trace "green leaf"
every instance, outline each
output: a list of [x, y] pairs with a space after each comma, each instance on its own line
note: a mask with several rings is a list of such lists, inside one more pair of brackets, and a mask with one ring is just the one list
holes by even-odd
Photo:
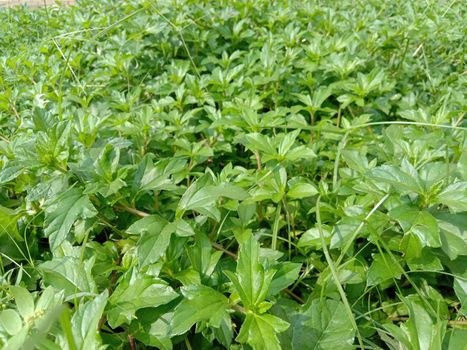
[[84, 350], [88, 350], [99, 349], [101, 343], [97, 331], [99, 322], [101, 318], [108, 299], [108, 291], [106, 290], [92, 300], [78, 306], [77, 310], [71, 320], [71, 324], [75, 342], [77, 349]]
[[92, 268], [95, 261], [95, 257], [82, 262], [77, 258], [66, 256], [68, 257], [58, 258], [42, 263], [38, 268], [42, 273], [45, 285], [50, 285], [59, 290], [63, 290], [66, 298], [72, 298], [75, 294], [84, 293], [96, 293], [96, 286], [92, 274]]
[[187, 237], [195, 235], [195, 231], [194, 231], [192, 226], [186, 221], [182, 219], [178, 219], [173, 223], [175, 226], [175, 232], [177, 236], [182, 237]]
[[3, 184], [15, 179], [16, 178], [23, 173], [25, 169], [25, 165], [11, 165], [1, 169], [0, 174], [0, 184]]
[[141, 161], [135, 174], [134, 179], [132, 184], [132, 188], [135, 193], [139, 191], [148, 191], [150, 190], [155, 191], [173, 188], [173, 182], [170, 176], [183, 170], [186, 165], [186, 160], [182, 159], [172, 159], [162, 160], [154, 164], [150, 155], [146, 155]]
[[240, 251], [235, 275], [229, 271], [224, 272], [232, 282], [236, 290], [239, 294], [245, 307], [250, 308], [254, 308], [265, 299], [268, 293], [272, 279], [275, 273], [275, 270], [269, 270], [265, 272], [263, 267], [260, 262], [259, 257], [259, 244], [253, 236], [250, 236], [247, 240], [240, 245]]
[[113, 178], [113, 175], [117, 170], [120, 158], [120, 149], [111, 144], [106, 144], [103, 148], [94, 163], [96, 174], [102, 178], [106, 182], [112, 182]]
[[276, 334], [286, 330], [290, 324], [275, 316], [267, 314], [259, 315], [252, 313], [248, 313], [237, 337], [236, 340], [242, 343], [247, 343], [252, 346], [254, 350], [260, 350], [264, 349], [273, 350], [281, 350], [280, 342]]
[[408, 296], [405, 300], [409, 313], [409, 320], [400, 326], [401, 331], [395, 331], [395, 327], [391, 324], [388, 328], [385, 324], [385, 328], [391, 332], [401, 343], [408, 345], [410, 349], [420, 350], [427, 349], [442, 350], [442, 340], [445, 334], [447, 321], [436, 320], [435, 322], [425, 308], [424, 305], [419, 296]]
[[276, 268], [276, 272], [270, 286], [269, 291], [269, 295], [275, 295], [281, 291], [289, 286], [296, 281], [299, 275], [301, 268], [302, 264], [290, 262], [286, 261], [287, 262], [280, 262]]
[[132, 235], [141, 235], [149, 232], [154, 233], [152, 232], [160, 233], [167, 223], [168, 221], [156, 215], [150, 215], [136, 221], [125, 230]]
[[383, 165], [370, 171], [370, 177], [375, 180], [391, 185], [394, 189], [402, 194], [413, 192], [417, 193], [421, 193], [423, 190], [419, 184], [418, 179], [396, 167], [387, 165]]
[[440, 212], [435, 214], [440, 232], [441, 249], [448, 255], [451, 260], [455, 259], [460, 255], [467, 255], [467, 227], [464, 222], [467, 222], [467, 214], [465, 213], [453, 214]]
[[315, 298], [308, 307], [293, 315], [291, 320], [293, 329], [292, 344], [292, 349], [296, 350], [308, 348], [309, 349], [320, 349], [324, 350], [341, 349], [354, 349], [353, 345], [355, 332], [349, 320], [344, 306], [342, 302], [329, 299], [320, 300]]
[[237, 200], [244, 200], [250, 197], [248, 193], [242, 188], [236, 185], [229, 183], [223, 183], [215, 187], [214, 190], [215, 191], [217, 196], [220, 197], [224, 197]]
[[287, 193], [287, 196], [293, 199], [299, 199], [313, 196], [319, 193], [315, 186], [312, 185], [307, 183], [295, 183], [295, 184], [291, 186]]
[[220, 222], [220, 212], [216, 207], [216, 201], [222, 196], [244, 199], [249, 195], [243, 189], [234, 187], [234, 185], [226, 184], [217, 186], [213, 185], [206, 185], [199, 188], [205, 181], [201, 182], [198, 180], [190, 186], [179, 201], [177, 209], [177, 219], [180, 219], [184, 212], [190, 210], [194, 210], [215, 220]]
[[467, 211], [467, 182], [459, 182], [451, 184], [447, 187], [440, 193], [438, 195], [436, 199], [438, 203], [443, 204], [447, 206], [454, 212], [458, 212]]
[[164, 254], [170, 242], [170, 238], [176, 229], [176, 225], [170, 224], [164, 219], [158, 216], [152, 215], [141, 219], [132, 224], [127, 230], [128, 233], [142, 236], [137, 243], [138, 260], [140, 267], [146, 266], [158, 261], [160, 257]]
[[19, 286], [11, 286], [10, 289], [14, 298], [19, 312], [23, 319], [25, 319], [34, 314], [35, 307], [34, 306], [34, 300], [32, 296], [27, 289]]
[[216, 200], [221, 197], [225, 197], [239, 200], [243, 200], [249, 197], [248, 193], [241, 188], [232, 184], [226, 183], [216, 186], [212, 185], [203, 187], [196, 192], [187, 200], [184, 198], [181, 199], [179, 203], [179, 209], [185, 211], [190, 210], [194, 210], [201, 211], [203, 208], [213, 206]]
[[243, 138], [239, 141], [243, 144], [248, 148], [253, 151], [258, 151], [262, 152], [266, 154], [273, 155], [276, 153], [276, 150], [271, 139], [268, 137], [259, 133], [251, 133], [243, 136]]
[[459, 311], [465, 315], [466, 313], [467, 315], [467, 281], [464, 273], [464, 276], [456, 276], [454, 279], [453, 288], [454, 286], [454, 291], [461, 305], [461, 310]]
[[254, 203], [249, 203], [249, 201], [245, 201], [245, 202], [240, 203], [237, 210], [240, 221], [243, 226], [246, 226], [256, 213], [256, 204]]
[[423, 251], [423, 246], [419, 237], [414, 234], [410, 232], [408, 234], [404, 235], [401, 241], [400, 242], [399, 248], [404, 254], [404, 258], [407, 260], [413, 259], [417, 259], [421, 257], [422, 249]]
[[367, 280], [367, 285], [369, 286], [376, 285], [390, 279], [394, 278], [399, 279], [401, 275], [401, 271], [397, 267], [397, 262], [395, 262], [393, 256], [388, 254], [376, 254], [373, 258], [372, 263], [368, 271]]
[[441, 245], [439, 230], [436, 220], [428, 211], [419, 211], [417, 208], [403, 205], [393, 209], [388, 213], [390, 217], [398, 221], [405, 233], [412, 233], [418, 237], [423, 246], [436, 247], [440, 247]]
[[[0, 349], [77, 350], [75, 346], [104, 349], [237, 350], [267, 349], [378, 348], [401, 350], [439, 347], [445, 329], [455, 349], [465, 347], [452, 330], [464, 325], [454, 322], [467, 315], [465, 278], [467, 273], [466, 203], [467, 159], [465, 75], [465, 1], [222, 1], [78, 0], [79, 6], [60, 6], [32, 11], [24, 6], [0, 8], [0, 311], [14, 310], [22, 323], [14, 336], [0, 325]], [[82, 320], [72, 325], [70, 320], [107, 289], [110, 295], [97, 328], [89, 331], [89, 344], [81, 344]], [[403, 300], [413, 293], [424, 297], [419, 304], [431, 317], [433, 332], [405, 318], [417, 316]], [[278, 333], [270, 314], [292, 324], [287, 330]], [[211, 312], [184, 326], [184, 320], [205, 311]], [[304, 308], [297, 304], [295, 296], [308, 300]], [[183, 334], [172, 334], [170, 328], [180, 326]], [[199, 292], [201, 285], [215, 292]], [[316, 315], [309, 308], [316, 299]], [[278, 303], [284, 314], [274, 313]]]
[[430, 248], [422, 248], [419, 255], [420, 256], [411, 258], [410, 257], [406, 257], [407, 264], [411, 270], [422, 270], [439, 271], [443, 271], [443, 267], [440, 260], [433, 252]]
[[368, 161], [368, 159], [358, 151], [356, 150], [345, 150], [345, 148], [342, 152], [342, 156], [344, 160], [350, 168], [359, 172], [363, 174], [364, 173], [368, 170], [369, 166]]
[[175, 312], [171, 322], [171, 334], [176, 335], [185, 333], [196, 323], [202, 321], [208, 322], [212, 327], [219, 328], [222, 320], [225, 316], [229, 305], [228, 300], [224, 295], [207, 286], [199, 285], [195, 286], [182, 287], [181, 291], [185, 299], [175, 308]]
[[231, 319], [229, 315], [225, 315], [221, 322], [220, 326], [219, 328], [215, 328], [213, 329], [214, 333], [215, 336], [218, 341], [228, 349], [230, 348], [234, 335], [233, 327]]
[[57, 305], [60, 305], [62, 301], [63, 297], [63, 293], [59, 292], [52, 287], [52, 286], [48, 286], [50, 287], [45, 288], [37, 301], [36, 306], [36, 310], [45, 310]]
[[467, 181], [467, 149], [465, 146], [465, 141], [464, 144], [463, 151], [462, 153], [457, 164], [459, 171], [463, 180], [466, 181]]
[[195, 210], [204, 206], [210, 206], [214, 204], [217, 199], [220, 195], [216, 190], [216, 186], [207, 186], [202, 188], [198, 191], [182, 206], [180, 206], [180, 209], [187, 210]]
[[348, 239], [353, 235], [361, 224], [361, 220], [357, 218], [351, 217], [345, 217], [339, 221], [337, 225], [334, 226], [331, 239], [330, 246], [333, 249], [337, 248], [341, 248], [347, 244]]
[[[19, 233], [17, 223], [20, 216], [14, 211], [1, 205], [0, 206], [0, 237], [5, 240], [11, 238], [17, 241], [23, 241], [23, 239]], [[9, 236], [8, 238], [2, 236]]]
[[467, 339], [467, 329], [457, 328], [452, 328], [447, 331], [445, 336], [443, 340], [443, 344], [442, 349], [445, 350], [466, 350], [467, 346], [465, 344], [465, 339]]
[[278, 149], [278, 154], [281, 156], [286, 156], [289, 151], [293, 145], [300, 132], [300, 130], [295, 130], [286, 134], [285, 134], [282, 140], [279, 144]]
[[[288, 162], [292, 162], [297, 161], [301, 159], [309, 160], [316, 157], [316, 155], [314, 151], [310, 148], [306, 146], [302, 145], [291, 149], [286, 155], [285, 158]], [[280, 156], [278, 160], [281, 160]]]
[[179, 296], [167, 283], [162, 280], [149, 275], [144, 275], [133, 268], [122, 276], [119, 280], [116, 288], [109, 299], [108, 320], [109, 324], [114, 328], [119, 326], [124, 323], [130, 323], [135, 316], [136, 311], [142, 308], [149, 307], [156, 307], [160, 305], [166, 304]]
[[87, 196], [82, 194], [80, 190], [76, 188], [71, 188], [49, 202], [45, 209], [44, 232], [49, 239], [52, 250], [55, 250], [62, 242], [66, 240], [67, 236], [76, 220], [90, 218], [96, 216], [97, 212]]
[[198, 272], [200, 276], [204, 277], [206, 276], [210, 276], [214, 270], [223, 252], [212, 252], [212, 247], [211, 242], [207, 236], [202, 233], [198, 233], [195, 237], [195, 244], [187, 253], [191, 263], [192, 268]]
[[[300, 248], [306, 248], [311, 247], [309, 248], [319, 249], [321, 246], [321, 238], [319, 230], [316, 228], [310, 228], [301, 235], [297, 245]], [[322, 231], [326, 243], [329, 244], [331, 235], [331, 231], [324, 229]]]
[[16, 311], [11, 309], [7, 309], [7, 310], [0, 311], [0, 329], [4, 330], [5, 331], [10, 335], [12, 336], [18, 334], [21, 330], [23, 323], [20, 317]]

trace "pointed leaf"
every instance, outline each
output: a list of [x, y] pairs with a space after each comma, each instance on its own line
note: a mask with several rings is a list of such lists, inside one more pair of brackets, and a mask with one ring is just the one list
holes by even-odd
[[23, 323], [20, 317], [16, 311], [12, 309], [8, 309], [6, 310], [0, 311], [0, 329], [5, 331], [10, 335], [12, 336], [20, 332], [21, 329], [23, 325]]
[[287, 193], [287, 196], [293, 199], [299, 199], [313, 196], [319, 193], [315, 186], [312, 185], [307, 183], [295, 183], [294, 186], [293, 184]]
[[263, 301], [267, 294], [275, 271], [271, 270], [265, 273], [264, 269], [259, 260], [259, 244], [255, 238], [252, 236], [240, 245], [240, 251], [235, 275], [230, 272], [225, 273], [233, 283], [235, 288], [240, 295], [244, 306], [248, 308], [253, 308]]
[[175, 309], [175, 313], [171, 323], [171, 333], [174, 335], [186, 333], [195, 323], [202, 321], [207, 321], [213, 327], [218, 328], [223, 318], [229, 305], [228, 300], [224, 295], [209, 287], [201, 285], [182, 287], [181, 291], [185, 298]]
[[[8, 239], [12, 238], [18, 241], [23, 241], [23, 239], [19, 233], [17, 224], [19, 216], [15, 211], [0, 205], [0, 237], [6, 236], [1, 240]], [[9, 237], [7, 238], [7, 236], [11, 236]]]
[[247, 343], [252, 346], [254, 350], [261, 350], [265, 349], [272, 350], [282, 350], [277, 334], [284, 331], [289, 327], [289, 323], [275, 316], [268, 314], [259, 315], [252, 313], [248, 313], [246, 318], [241, 328], [236, 340], [242, 343]]
[[91, 272], [96, 257], [94, 257], [81, 263], [78, 258], [67, 256], [68, 257], [58, 258], [42, 263], [39, 268], [43, 276], [45, 285], [50, 285], [59, 290], [63, 290], [67, 298], [72, 296], [77, 293], [95, 293], [96, 286]]
[[454, 214], [441, 212], [435, 214], [440, 232], [441, 249], [448, 255], [451, 260], [455, 259], [460, 255], [467, 255], [467, 225], [464, 224], [467, 222], [467, 213]]
[[71, 323], [75, 343], [78, 349], [85, 350], [99, 349], [100, 345], [100, 341], [97, 335], [98, 325], [107, 302], [108, 292], [106, 289], [104, 292], [96, 297], [92, 300], [78, 306], [78, 309], [72, 318]]
[[80, 190], [76, 188], [72, 188], [61, 194], [50, 203], [45, 210], [44, 233], [49, 239], [52, 250], [56, 249], [66, 238], [72, 226], [77, 219], [82, 219], [94, 217], [97, 213], [97, 212], [87, 196], [82, 194]]
[[128, 233], [141, 235], [141, 237], [137, 243], [138, 259], [141, 268], [157, 261], [164, 254], [170, 242], [171, 235], [176, 231], [176, 225], [169, 223], [164, 219], [155, 215], [151, 215], [141, 219], [132, 224], [127, 230]]
[[454, 212], [458, 212], [467, 211], [467, 182], [458, 182], [450, 185], [446, 188], [440, 193], [438, 194], [437, 199], [438, 202], [447, 206]]
[[397, 191], [404, 193], [414, 192], [416, 193], [420, 193], [424, 190], [420, 186], [416, 178], [414, 178], [410, 175], [404, 172], [399, 168], [392, 166], [384, 165], [374, 169], [370, 173], [370, 177], [376, 180], [390, 185]]
[[401, 275], [401, 271], [397, 269], [394, 261], [392, 257], [388, 254], [377, 254], [373, 257], [373, 261], [368, 271], [367, 282], [367, 286], [372, 286], [393, 278], [399, 279]]
[[34, 314], [35, 307], [34, 306], [34, 300], [32, 296], [27, 289], [19, 286], [10, 287], [12, 294], [15, 299], [16, 304], [19, 312], [21, 316], [25, 319], [30, 316]]
[[296, 281], [299, 275], [301, 268], [302, 264], [290, 262], [286, 261], [279, 264], [279, 268], [276, 267], [276, 272], [270, 286], [269, 291], [269, 295], [274, 295], [278, 293], [282, 290], [286, 288]]
[[143, 275], [134, 269], [125, 274], [118, 282], [117, 287], [112, 294], [109, 300], [108, 321], [112, 328], [117, 327], [124, 323], [130, 323], [135, 316], [136, 311], [142, 308], [149, 307], [156, 307], [167, 303], [179, 296], [167, 283], [160, 279], [147, 275]]
[[[299, 321], [297, 328], [305, 328], [306, 332], [306, 337], [293, 337], [293, 349], [297, 350], [306, 348], [311, 349], [333, 350], [338, 349], [354, 349], [353, 344], [355, 332], [348, 317], [342, 302], [329, 299], [326, 300], [314, 299], [309, 308], [302, 311], [302, 313], [297, 313], [295, 317], [298, 317]], [[302, 319], [304, 315], [307, 319]], [[298, 332], [298, 329], [293, 330]]]

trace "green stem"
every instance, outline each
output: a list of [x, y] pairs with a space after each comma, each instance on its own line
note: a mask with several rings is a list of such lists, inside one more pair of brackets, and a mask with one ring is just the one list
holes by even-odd
[[328, 250], [325, 240], [322, 228], [320, 214], [320, 197], [318, 197], [316, 205], [316, 214], [317, 226], [319, 233], [324, 254], [329, 267], [333, 278], [336, 285], [342, 301], [346, 310], [349, 320], [356, 332], [359, 345], [361, 349], [365, 349], [362, 338], [357, 325], [351, 308], [339, 279], [336, 268]]
[[61, 314], [60, 319], [60, 323], [65, 334], [65, 337], [68, 344], [69, 349], [72, 350], [77, 350], [76, 344], [75, 344], [73, 335], [71, 327], [71, 324], [69, 310], [68, 308], [64, 308]]
[[276, 250], [277, 248], [277, 240], [278, 236], [279, 226], [281, 212], [282, 206], [281, 208], [281, 203], [279, 202], [276, 209], [276, 213], [274, 222], [273, 227], [273, 234], [272, 238], [271, 249]]

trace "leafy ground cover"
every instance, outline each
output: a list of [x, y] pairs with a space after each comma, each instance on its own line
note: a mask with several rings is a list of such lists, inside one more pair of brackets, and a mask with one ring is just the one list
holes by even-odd
[[466, 4], [461, 1], [150, 1], [79, 1], [75, 8], [0, 9], [0, 229], [0, 344], [3, 349], [315, 349], [465, 349], [467, 305], [467, 177], [465, 29]]

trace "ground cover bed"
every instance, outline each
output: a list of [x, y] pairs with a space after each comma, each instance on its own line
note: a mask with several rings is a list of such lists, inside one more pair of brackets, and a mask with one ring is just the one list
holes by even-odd
[[467, 328], [467, 150], [465, 41], [467, 4], [461, 1], [261, 1], [138, 1], [80, 0], [73, 7], [0, 8], [0, 348], [5, 349], [265, 349], [367, 349], [466, 350]]

